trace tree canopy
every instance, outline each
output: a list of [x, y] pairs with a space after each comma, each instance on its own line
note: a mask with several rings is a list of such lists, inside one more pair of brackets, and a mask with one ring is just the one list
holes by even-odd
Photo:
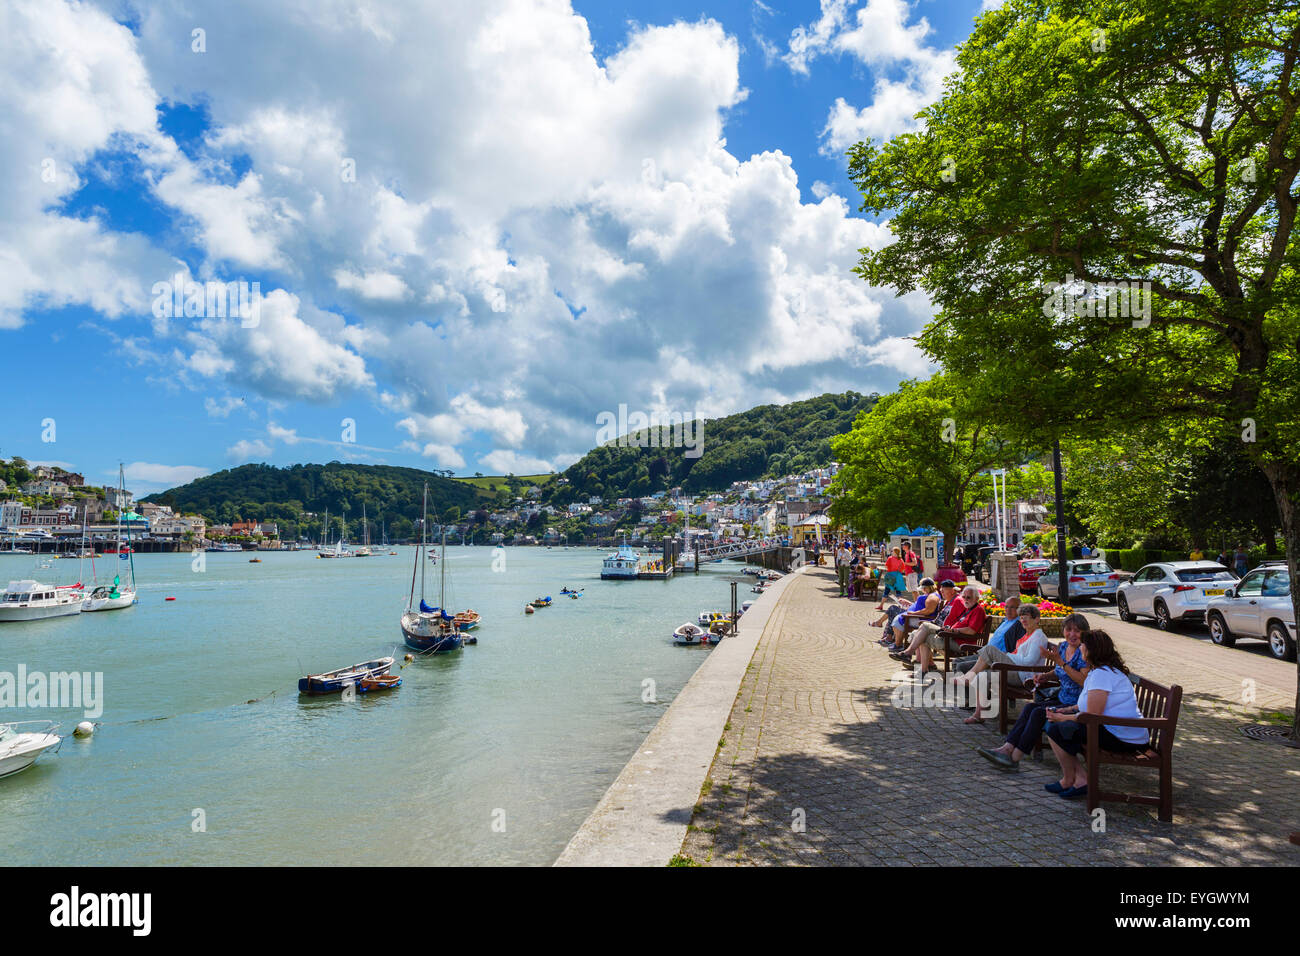
[[1207, 449], [1233, 439], [1270, 480], [1286, 542], [1295, 603], [1300, 604], [1300, 526], [1293, 503], [1300, 492], [1300, 282], [1294, 232], [1300, 159], [1300, 9], [1288, 0], [1012, 0], [979, 18], [940, 100], [919, 113], [925, 128], [882, 144], [862, 143], [850, 150], [850, 171], [869, 213], [891, 212], [895, 244], [864, 252], [858, 273], [874, 284], [926, 291], [938, 312], [920, 337], [921, 346], [1007, 427], [1065, 440], [1152, 423], [1195, 422]]

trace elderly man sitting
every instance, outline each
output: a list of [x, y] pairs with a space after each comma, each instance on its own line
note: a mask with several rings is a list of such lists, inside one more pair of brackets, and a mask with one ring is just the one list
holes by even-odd
[[907, 635], [921, 624], [927, 622], [941, 620], [944, 608], [952, 600], [953, 592], [952, 582], [948, 581], [943, 582], [943, 593], [939, 593], [933, 580], [927, 577], [920, 582], [920, 595], [916, 604], [910, 609], [897, 614], [886, 628], [886, 636], [892, 635], [893, 639], [891, 657], [902, 651], [907, 644]]
[[[922, 665], [923, 671], [929, 671], [933, 666], [933, 652], [945, 648], [947, 641], [962, 643], [962, 638], [966, 638], [965, 643], [973, 644], [985, 627], [986, 613], [979, 599], [978, 589], [969, 584], [962, 591], [959, 599], [951, 602], [944, 622], [927, 622], [919, 625], [906, 651], [901, 654], [893, 655], [896, 659], [906, 662], [913, 657]], [[945, 581], [947, 594], [954, 588], [951, 582]]]

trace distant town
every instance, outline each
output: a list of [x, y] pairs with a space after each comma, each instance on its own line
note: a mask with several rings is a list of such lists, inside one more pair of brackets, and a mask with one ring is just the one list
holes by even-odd
[[[544, 545], [605, 544], [625, 538], [631, 545], [655, 545], [665, 537], [706, 536], [714, 541], [789, 535], [795, 545], [815, 536], [818, 525], [809, 519], [829, 507], [828, 490], [841, 465], [831, 465], [777, 478], [734, 482], [726, 491], [690, 496], [677, 487], [645, 496], [610, 499], [590, 495], [562, 506], [544, 503], [541, 484], [525, 485], [509, 505], [479, 508], [430, 527], [431, 537], [446, 533], [449, 543]], [[100, 551], [129, 536], [138, 551], [175, 551], [231, 545], [250, 550], [289, 550], [318, 546], [325, 541], [324, 516], [305, 511], [298, 522], [281, 522], [250, 514], [228, 522], [210, 522], [205, 515], [176, 513], [170, 505], [137, 501], [131, 490], [87, 485], [83, 475], [50, 465], [27, 466], [20, 458], [2, 464], [10, 474], [29, 472], [28, 480], [12, 485], [0, 477], [0, 549], [29, 548], [57, 551], [85, 546]], [[1041, 499], [1008, 502], [1002, 519], [1008, 542], [1013, 546], [1048, 523], [1047, 507]], [[996, 539], [997, 509], [988, 504], [969, 511], [961, 539], [982, 542]], [[348, 541], [360, 541], [367, 533], [374, 544], [388, 533], [373, 519], [364, 529], [358, 520], [346, 530]], [[409, 535], [393, 536], [393, 544], [410, 540]], [[552, 480], [562, 486], [567, 480], [559, 475]]]

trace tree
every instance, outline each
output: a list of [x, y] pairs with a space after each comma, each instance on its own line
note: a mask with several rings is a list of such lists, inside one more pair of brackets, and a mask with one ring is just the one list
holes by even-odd
[[[979, 19], [940, 101], [921, 112], [925, 131], [851, 149], [849, 167], [869, 212], [897, 211], [890, 226], [898, 241], [878, 251], [865, 250], [858, 273], [874, 284], [925, 290], [939, 311], [921, 337], [922, 348], [970, 385], [1006, 423], [1041, 428], [1046, 437], [1067, 439], [1121, 422], [1195, 420], [1208, 439], [1237, 438], [1271, 483], [1286, 544], [1293, 600], [1300, 607], [1300, 415], [1300, 312], [1294, 231], [1300, 158], [1300, 9], [1284, 0], [1012, 0]], [[1300, 743], [1300, 715], [1291, 734]]]
[[1022, 447], [1000, 438], [963, 403], [960, 385], [940, 374], [925, 382], [902, 382], [898, 392], [884, 397], [858, 419], [852, 431], [831, 441], [835, 457], [844, 465], [831, 485], [831, 515], [836, 522], [879, 538], [900, 523], [930, 525], [943, 532], [945, 555], [952, 555], [956, 536], [969, 510], [991, 500], [992, 480], [984, 473], [993, 468], [1013, 466], [1023, 459]]

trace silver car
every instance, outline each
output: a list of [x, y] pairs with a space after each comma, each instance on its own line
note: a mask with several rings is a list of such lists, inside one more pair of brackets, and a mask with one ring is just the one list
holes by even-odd
[[1296, 625], [1288, 570], [1285, 564], [1266, 564], [1249, 572], [1234, 586], [1227, 589], [1224, 595], [1210, 599], [1207, 611], [1207, 621], [1214, 643], [1230, 647], [1240, 638], [1266, 639], [1271, 655], [1280, 660], [1295, 661], [1297, 654]]
[[[1091, 558], [1067, 561], [1068, 581], [1068, 601], [1080, 597], [1102, 597], [1113, 603], [1119, 581], [1119, 575], [1103, 560]], [[1054, 563], [1037, 578], [1037, 591], [1040, 597], [1059, 601], [1059, 564]]]
[[1221, 596], [1237, 582], [1236, 576], [1221, 564], [1203, 561], [1175, 561], [1151, 564], [1143, 567], [1119, 587], [1117, 597], [1118, 612], [1122, 620], [1130, 622], [1141, 616], [1152, 617], [1160, 630], [1169, 630], [1179, 622], [1204, 620], [1209, 601]]

